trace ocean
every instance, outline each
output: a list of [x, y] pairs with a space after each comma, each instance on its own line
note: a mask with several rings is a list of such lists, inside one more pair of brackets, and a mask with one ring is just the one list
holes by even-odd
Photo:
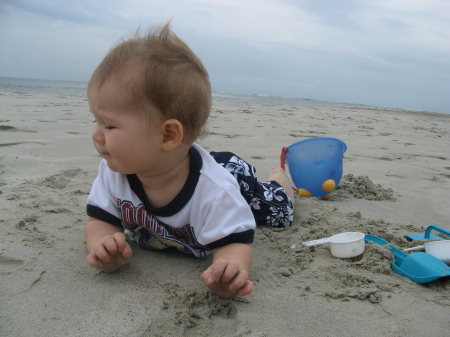
[[30, 79], [20, 78], [4, 77], [0, 77], [0, 91], [9, 92], [43, 93], [52, 94], [63, 94], [77, 96], [85, 96], [86, 94], [87, 83], [83, 82], [50, 80]]
[[[87, 82], [82, 82], [70, 81], [50, 80], [32, 79], [5, 77], [0, 77], [0, 91], [9, 92], [43, 93], [52, 94], [61, 94], [77, 96], [86, 96]], [[213, 92], [213, 102], [223, 102], [239, 104], [250, 104], [275, 106], [294, 106], [317, 107], [368, 107], [367, 105], [333, 102], [314, 100], [310, 99], [292, 98], [266, 95]]]

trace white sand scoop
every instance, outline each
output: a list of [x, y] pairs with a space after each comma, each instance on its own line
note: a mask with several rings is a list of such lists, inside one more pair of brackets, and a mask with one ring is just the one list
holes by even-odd
[[[364, 239], [365, 235], [363, 233], [355, 232], [346, 232], [344, 233], [337, 234], [328, 238], [324, 238], [305, 242], [302, 244], [309, 247], [324, 244], [329, 244], [332, 257], [333, 256], [339, 258], [350, 258], [358, 256], [364, 253], [365, 249], [365, 243]], [[290, 247], [292, 248], [296, 248], [296, 244]]]

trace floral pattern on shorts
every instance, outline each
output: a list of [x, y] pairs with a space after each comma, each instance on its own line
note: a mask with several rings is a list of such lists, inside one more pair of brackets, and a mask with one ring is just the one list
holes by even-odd
[[293, 204], [284, 188], [274, 181], [258, 182], [255, 168], [233, 153], [227, 152], [211, 152], [211, 154], [217, 162], [229, 171], [236, 179], [240, 185], [241, 193], [249, 205], [255, 218], [257, 225], [261, 226], [278, 227], [291, 227], [293, 219]]

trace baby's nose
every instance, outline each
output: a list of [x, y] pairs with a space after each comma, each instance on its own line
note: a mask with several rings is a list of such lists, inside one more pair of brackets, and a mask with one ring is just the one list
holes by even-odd
[[92, 138], [94, 142], [102, 144], [104, 143], [104, 136], [102, 132], [100, 131], [98, 127], [96, 127], [93, 132], [92, 134]]

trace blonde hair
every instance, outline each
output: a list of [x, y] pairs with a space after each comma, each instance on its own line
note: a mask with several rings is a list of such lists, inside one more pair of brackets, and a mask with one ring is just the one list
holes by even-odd
[[212, 96], [209, 76], [201, 61], [189, 47], [177, 36], [173, 33], [170, 27], [170, 22], [150, 29], [142, 36], [139, 30], [129, 39], [123, 40], [111, 49], [93, 73], [89, 82], [88, 91], [94, 84], [98, 90], [111, 75], [126, 71], [128, 80], [125, 86], [130, 99], [138, 108], [148, 112], [148, 106], [156, 106], [161, 113], [161, 118], [165, 120], [174, 118], [179, 121], [185, 129], [185, 142], [192, 142], [200, 136], [206, 134], [205, 125], [210, 113]]

